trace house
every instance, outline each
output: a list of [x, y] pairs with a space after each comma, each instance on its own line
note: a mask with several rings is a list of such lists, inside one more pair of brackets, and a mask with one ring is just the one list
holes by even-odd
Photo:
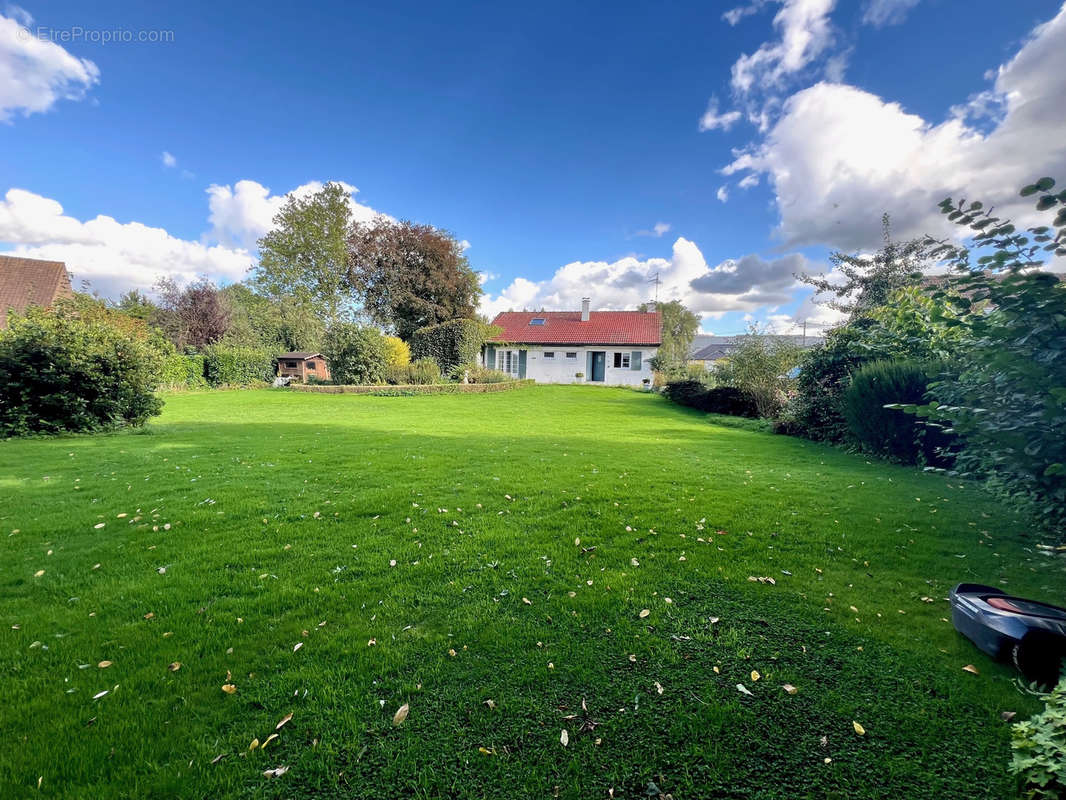
[[70, 280], [64, 263], [4, 255], [0, 255], [0, 329], [6, 328], [9, 309], [21, 313], [31, 306], [49, 307], [61, 298], [74, 296]]
[[[698, 364], [710, 369], [718, 362], [727, 359], [745, 339], [754, 334], [746, 334], [735, 336], [717, 336], [700, 334], [695, 336], [689, 348], [688, 359], [689, 365]], [[764, 334], [778, 340], [783, 340], [803, 349], [809, 349], [825, 342], [824, 338], [817, 336]]]
[[277, 355], [279, 376], [293, 378], [301, 382], [306, 382], [310, 378], [316, 378], [322, 380], [330, 380], [330, 373], [327, 361], [321, 353], [311, 352], [289, 352]]
[[590, 311], [590, 298], [583, 298], [581, 311], [543, 312], [503, 312], [491, 322], [503, 331], [483, 348], [483, 364], [519, 378], [529, 378], [548, 383], [587, 383], [638, 386], [652, 379], [651, 359], [655, 356], [662, 340], [660, 314], [655, 311]]

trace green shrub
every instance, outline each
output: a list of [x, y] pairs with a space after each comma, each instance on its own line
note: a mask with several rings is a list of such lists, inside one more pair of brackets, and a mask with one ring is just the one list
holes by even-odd
[[441, 381], [440, 369], [434, 360], [427, 358], [423, 358], [402, 366], [389, 367], [386, 376], [386, 382], [391, 385], [428, 385], [437, 383]]
[[864, 451], [905, 463], [945, 464], [950, 461], [937, 452], [949, 443], [948, 438], [937, 428], [924, 425], [914, 417], [897, 409], [884, 407], [890, 404], [915, 404], [924, 402], [928, 385], [939, 369], [930, 365], [906, 361], [876, 361], [863, 366], [854, 373], [843, 398], [844, 414], [851, 434]]
[[205, 381], [212, 387], [232, 385], [250, 385], [272, 381], [276, 372], [274, 355], [269, 351], [250, 347], [239, 347], [218, 344], [205, 347], [203, 351]]
[[128, 318], [116, 319], [119, 315], [94, 305], [90, 300], [81, 305], [76, 301], [59, 305], [55, 311], [32, 308], [24, 315], [12, 315], [9, 329], [0, 332], [0, 436], [18, 436], [36, 433], [89, 432], [143, 424], [150, 416], [159, 414], [163, 403], [154, 394], [164, 355], [142, 322]]
[[200, 354], [192, 354], [170, 353], [163, 359], [159, 377], [159, 385], [170, 388], [203, 388], [208, 385], [204, 376], [205, 362], [204, 356]]
[[674, 402], [706, 412], [734, 416], [755, 418], [759, 416], [757, 407], [753, 398], [745, 392], [733, 386], [708, 387], [703, 381], [689, 380], [680, 380], [667, 383], [663, 390], [663, 395]]
[[1066, 796], [1066, 676], [1047, 697], [1045, 710], [1031, 719], [1013, 725], [1011, 746], [1013, 754], [1009, 770], [1021, 780], [1024, 797], [1034, 799], [1057, 800]]
[[455, 366], [449, 373], [449, 378], [461, 383], [465, 376], [470, 384], [500, 383], [515, 379], [510, 375], [504, 372], [473, 363]]
[[384, 384], [387, 376], [386, 358], [387, 354], [384, 337], [377, 328], [350, 323], [338, 323], [327, 332], [323, 354], [329, 363], [332, 379], [337, 384]]
[[412, 358], [431, 358], [436, 361], [444, 374], [459, 365], [474, 363], [478, 360], [482, 346], [497, 334], [499, 329], [488, 326], [476, 320], [460, 319], [421, 328], [415, 331], [410, 340]]
[[840, 443], [848, 439], [848, 427], [844, 414], [843, 398], [851, 379], [851, 374], [869, 360], [869, 356], [859, 347], [860, 327], [853, 325], [830, 331], [825, 343], [806, 350], [802, 357], [794, 395], [789, 400], [784, 415], [789, 421], [787, 428], [792, 433], [817, 441]]

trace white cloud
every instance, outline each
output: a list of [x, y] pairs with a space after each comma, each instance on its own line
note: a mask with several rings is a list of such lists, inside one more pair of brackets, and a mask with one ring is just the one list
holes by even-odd
[[130, 288], [148, 289], [161, 276], [172, 275], [183, 281], [191, 280], [204, 273], [225, 281], [239, 280], [253, 263], [252, 255], [244, 250], [208, 245], [176, 238], [163, 229], [132, 222], [122, 223], [103, 215], [84, 221], [65, 215], [60, 202], [14, 187], [8, 191], [0, 203], [0, 240], [15, 245], [6, 254], [65, 261], [76, 282], [87, 279], [100, 294], [113, 296]]
[[471, 247], [471, 243], [468, 240], [464, 239], [459, 242], [461, 252], [465, 252], [467, 250]]
[[738, 182], [738, 186], [744, 189], [751, 188], [758, 185], [760, 181], [760, 176], [756, 173], [750, 173], [743, 178]]
[[736, 7], [728, 10], [722, 14], [722, 19], [726, 21], [730, 26], [736, 26], [743, 18], [758, 13], [766, 4], [770, 0], [753, 0], [748, 5]]
[[665, 234], [671, 230], [671, 224], [663, 222], [658, 222], [649, 230], [641, 230], [637, 231], [636, 236], [646, 236], [656, 238], [660, 238]]
[[0, 15], [0, 122], [9, 121], [16, 112], [26, 116], [47, 111], [61, 99], [81, 99], [92, 86], [99, 82], [99, 69], [93, 61], [75, 57], [55, 42], [38, 38], [30, 28], [33, 18], [20, 7], [8, 7], [7, 16]]
[[[253, 180], [240, 180], [232, 186], [213, 184], [206, 189], [209, 199], [209, 222], [213, 225], [208, 237], [225, 245], [254, 249], [258, 240], [270, 230], [274, 216], [281, 210], [286, 200], [286, 194], [272, 195], [267, 187]], [[338, 181], [349, 194], [349, 203], [354, 221], [368, 222], [380, 215], [375, 210], [356, 201], [354, 195], [359, 191], [353, 185]], [[319, 181], [312, 181], [295, 188], [291, 193], [298, 197], [304, 197], [321, 190], [324, 184]]]
[[163, 151], [161, 155], [161, 160], [164, 166], [168, 168], [172, 168], [177, 166], [177, 158], [167, 151]]
[[[875, 247], [880, 239], [880, 215], [889, 211], [897, 238], [959, 231], [946, 227], [935, 206], [945, 196], [977, 198], [1023, 224], [1033, 219], [1032, 204], [1017, 197], [1019, 186], [1043, 175], [1066, 176], [1066, 108], [1060, 100], [1066, 93], [1066, 5], [1054, 19], [1037, 27], [1015, 56], [996, 71], [993, 92], [1003, 110], [997, 124], [985, 133], [957, 113], [936, 125], [870, 93], [849, 85], [819, 83], [795, 94], [785, 102], [782, 115], [761, 142], [740, 152], [723, 173], [766, 174], [775, 191], [780, 218], [777, 233], [787, 245], [824, 244], [850, 250]], [[987, 96], [980, 99], [982, 107], [991, 102]]]
[[712, 130], [719, 128], [726, 131], [741, 118], [742, 114], [738, 111], [731, 111], [724, 113], [719, 113], [718, 108], [718, 101], [714, 96], [709, 100], [707, 108], [699, 121], [699, 131], [705, 131]]
[[727, 202], [729, 194], [727, 186], [723, 184], [717, 189], [716, 196], [719, 201], [723, 203]]
[[903, 22], [911, 9], [916, 6], [919, 0], [868, 0], [862, 16], [862, 22], [877, 27], [899, 24]]
[[835, 4], [835, 0], [782, 0], [782, 7], [774, 17], [773, 27], [780, 32], [780, 40], [763, 43], [754, 53], [741, 55], [732, 68], [732, 84], [735, 91], [743, 95], [755, 89], [766, 90], [780, 88], [785, 78], [802, 70], [821, 54], [832, 42], [832, 28], [829, 21], [829, 15]]
[[816, 271], [820, 268], [798, 253], [768, 261], [753, 255], [709, 267], [699, 247], [680, 236], [673, 244], [671, 257], [641, 260], [631, 255], [610, 263], [602, 261], [574, 262], [559, 268], [549, 279], [537, 282], [518, 277], [498, 295], [485, 294], [479, 310], [491, 318], [501, 311], [526, 309], [572, 310], [580, 307], [580, 298], [590, 296], [596, 309], [632, 309], [655, 298], [655, 286], [651, 282], [657, 272], [659, 279], [659, 298], [664, 301], [677, 299], [706, 319], [718, 317], [729, 311], [751, 311], [783, 305], [794, 299], [792, 293], [799, 285], [793, 273]]

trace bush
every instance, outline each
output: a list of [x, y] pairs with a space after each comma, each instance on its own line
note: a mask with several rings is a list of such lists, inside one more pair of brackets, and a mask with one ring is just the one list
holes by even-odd
[[924, 402], [929, 383], [936, 370], [928, 365], [905, 361], [875, 361], [860, 368], [853, 375], [843, 398], [844, 415], [852, 436], [865, 451], [905, 463], [945, 463], [945, 459], [937, 454], [937, 449], [948, 445], [948, 438], [935, 428], [925, 426], [914, 417], [894, 408], [884, 408], [889, 404], [915, 404]]
[[272, 381], [276, 372], [274, 355], [269, 351], [250, 347], [236, 347], [218, 344], [205, 347], [203, 351], [204, 368], [203, 373], [207, 383], [213, 387], [232, 385], [250, 385]]
[[431, 359], [426, 358], [417, 360], [406, 365], [389, 367], [386, 376], [386, 383], [393, 385], [428, 385], [440, 382], [441, 374], [436, 362]]
[[18, 436], [36, 433], [86, 432], [140, 425], [161, 411], [162, 403], [153, 393], [162, 367], [163, 354], [142, 322], [130, 319], [116, 320], [117, 315], [87, 301], [80, 308], [76, 301], [59, 305], [55, 311], [32, 308], [24, 315], [12, 315], [9, 330], [0, 331], [0, 436]]
[[734, 416], [755, 418], [759, 416], [757, 407], [753, 398], [742, 390], [729, 386], [709, 388], [702, 381], [688, 380], [668, 382], [663, 390], [663, 394], [671, 401], [706, 412]]
[[207, 386], [204, 374], [205, 364], [205, 356], [198, 354], [169, 353], [163, 360], [159, 376], [159, 385], [170, 388], [203, 388]]
[[328, 331], [323, 352], [330, 366], [330, 370], [333, 381], [338, 384], [384, 384], [386, 379], [386, 347], [384, 338], [378, 329], [353, 323], [340, 323], [335, 325]]
[[436, 361], [443, 373], [447, 373], [456, 366], [477, 362], [482, 346], [497, 334], [499, 329], [488, 326], [476, 320], [459, 319], [440, 324], [421, 328], [415, 331], [410, 340], [411, 353], [414, 358], [431, 358]]
[[1029, 720], [1013, 725], [1011, 746], [1013, 754], [1009, 770], [1021, 779], [1024, 797], [1055, 800], [1066, 796], [1066, 676], [1047, 697], [1045, 710]]
[[787, 430], [794, 434], [818, 441], [841, 443], [848, 439], [849, 431], [844, 414], [843, 397], [850, 383], [852, 373], [869, 360], [859, 344], [862, 334], [860, 325], [850, 325], [830, 332], [825, 342], [806, 351], [802, 357], [794, 396], [790, 399], [783, 416], [788, 420]]
[[758, 417], [772, 418], [784, 407], [789, 389], [793, 382], [789, 375], [800, 361], [801, 351], [791, 340], [761, 332], [753, 325], [748, 334], [737, 338], [737, 344], [727, 360], [716, 369], [714, 375], [716, 383], [737, 388], [754, 403]]
[[404, 367], [411, 363], [411, 350], [409, 345], [398, 337], [392, 336], [384, 337], [386, 367]]
[[450, 379], [461, 383], [465, 376], [470, 384], [485, 384], [500, 383], [515, 379], [510, 375], [501, 371], [479, 365], [475, 363], [456, 366], [449, 373]]

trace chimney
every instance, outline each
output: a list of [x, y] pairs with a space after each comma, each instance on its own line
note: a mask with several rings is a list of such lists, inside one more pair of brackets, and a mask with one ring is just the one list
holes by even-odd
[[582, 299], [581, 322], [588, 322], [590, 317], [590, 298], [586, 297]]

